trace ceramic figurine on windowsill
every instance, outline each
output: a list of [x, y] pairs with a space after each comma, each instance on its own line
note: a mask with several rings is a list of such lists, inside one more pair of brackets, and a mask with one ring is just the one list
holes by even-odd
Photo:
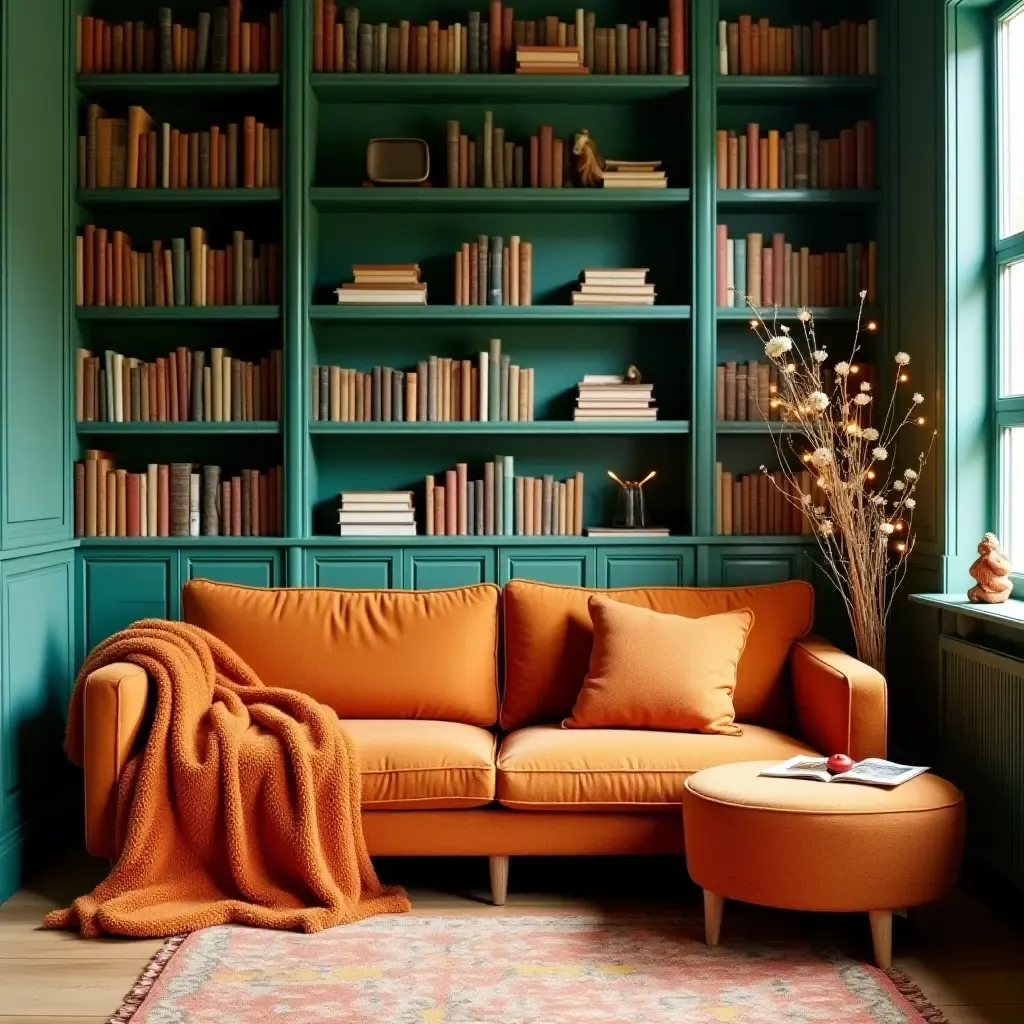
[[979, 558], [970, 566], [969, 573], [977, 584], [968, 591], [968, 599], [976, 603], [999, 604], [1006, 602], [1013, 589], [1013, 584], [1009, 577], [1012, 568], [1009, 560], [1000, 548], [998, 539], [993, 533], [986, 533], [978, 547]]

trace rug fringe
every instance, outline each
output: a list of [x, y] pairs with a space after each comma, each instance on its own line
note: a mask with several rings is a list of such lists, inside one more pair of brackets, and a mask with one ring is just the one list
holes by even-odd
[[883, 973], [894, 985], [900, 994], [904, 997], [927, 1024], [948, 1024], [948, 1019], [942, 1010], [928, 1000], [919, 985], [905, 972], [895, 969], [889, 969]]
[[128, 1024], [175, 953], [187, 937], [187, 934], [167, 938], [163, 945], [151, 959], [132, 988], [124, 998], [118, 1010], [107, 1019], [107, 1024]]

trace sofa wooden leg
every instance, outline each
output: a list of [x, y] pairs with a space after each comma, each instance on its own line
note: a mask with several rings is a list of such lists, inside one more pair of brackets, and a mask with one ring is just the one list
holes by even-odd
[[509, 870], [509, 856], [489, 856], [490, 879], [492, 896], [492, 901], [495, 906], [504, 906], [506, 902]]
[[724, 906], [724, 897], [704, 889], [704, 914], [706, 942], [710, 946], [716, 946], [719, 942]]
[[877, 966], [885, 970], [891, 968], [892, 962], [892, 911], [870, 911], [869, 916], [875, 961]]

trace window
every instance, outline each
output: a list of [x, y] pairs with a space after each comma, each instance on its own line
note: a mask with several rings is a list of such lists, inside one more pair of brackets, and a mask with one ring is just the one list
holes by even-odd
[[996, 18], [996, 82], [997, 142], [994, 258], [998, 339], [996, 350], [996, 423], [1000, 455], [997, 465], [1001, 538], [1018, 572], [1024, 571], [1024, 113], [1024, 2], [1017, 0]]

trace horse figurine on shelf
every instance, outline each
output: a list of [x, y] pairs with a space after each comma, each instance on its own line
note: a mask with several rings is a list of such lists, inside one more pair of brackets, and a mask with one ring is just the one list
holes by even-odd
[[576, 161], [576, 168], [580, 183], [584, 187], [601, 187], [603, 181], [605, 162], [598, 152], [596, 145], [587, 129], [583, 129], [575, 135], [573, 150]]

